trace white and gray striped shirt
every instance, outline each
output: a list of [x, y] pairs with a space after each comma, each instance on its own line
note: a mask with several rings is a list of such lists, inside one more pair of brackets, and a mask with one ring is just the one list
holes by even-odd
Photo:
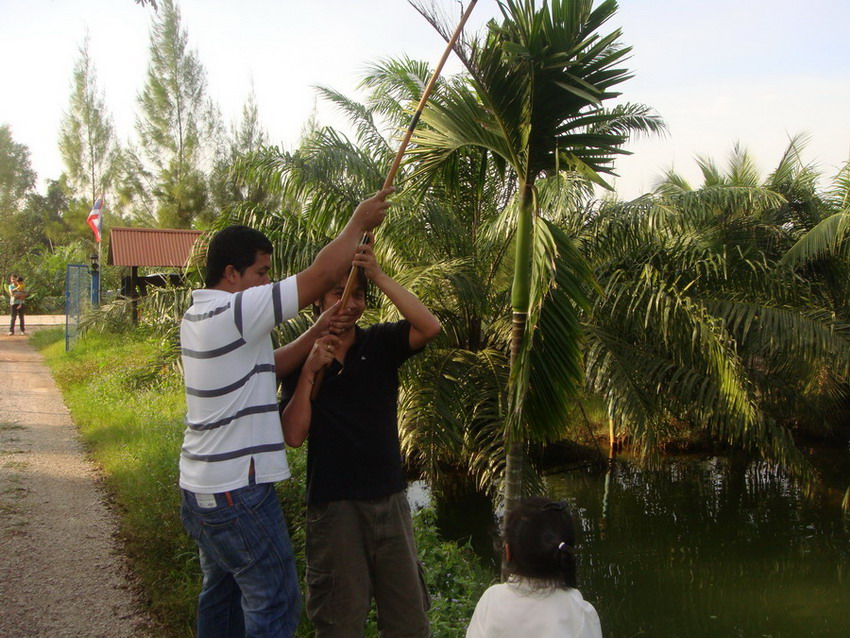
[[208, 289], [194, 291], [192, 305], [184, 316], [180, 331], [187, 406], [186, 428], [180, 459], [180, 487], [196, 493], [214, 493], [234, 490], [247, 485], [250, 461], [254, 460], [256, 483], [282, 481], [290, 476], [277, 407], [274, 356], [270, 333], [274, 326], [298, 313], [298, 296], [295, 276], [282, 281], [253, 287], [237, 293]]

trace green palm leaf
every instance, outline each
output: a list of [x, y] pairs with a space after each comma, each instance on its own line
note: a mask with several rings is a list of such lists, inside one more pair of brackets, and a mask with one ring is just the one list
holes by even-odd
[[848, 256], [847, 246], [850, 245], [846, 240], [850, 234], [850, 212], [842, 212], [834, 214], [820, 222], [787, 251], [780, 261], [780, 265], [790, 267], [797, 267], [805, 263], [826, 255], [842, 254], [844, 258]]

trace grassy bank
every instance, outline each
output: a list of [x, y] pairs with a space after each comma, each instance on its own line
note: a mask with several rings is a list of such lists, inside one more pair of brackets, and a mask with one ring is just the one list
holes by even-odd
[[[195, 545], [183, 530], [178, 514], [179, 502], [177, 461], [182, 439], [184, 407], [181, 378], [173, 362], [162, 356], [165, 346], [157, 336], [141, 331], [116, 334], [87, 333], [68, 354], [64, 352], [64, 339], [61, 329], [36, 332], [31, 339], [45, 356], [92, 458], [102, 468], [106, 486], [119, 514], [120, 532], [133, 568], [141, 580], [150, 609], [174, 636], [192, 636], [196, 598], [200, 585], [200, 572]], [[471, 549], [442, 541], [437, 533], [432, 510], [423, 510], [415, 516], [417, 537], [433, 600], [431, 616], [435, 636], [461, 636], [478, 597], [493, 576], [480, 566]], [[293, 478], [278, 487], [302, 575], [304, 568], [303, 485], [305, 454], [303, 449], [288, 452]], [[299, 635], [311, 635], [306, 619], [299, 629]]]

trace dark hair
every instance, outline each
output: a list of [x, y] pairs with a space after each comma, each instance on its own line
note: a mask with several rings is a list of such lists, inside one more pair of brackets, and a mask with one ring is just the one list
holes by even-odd
[[24, 282], [24, 278], [22, 276], [18, 276], [16, 279], [16, 280], [18, 283], [22, 283]]
[[504, 540], [510, 549], [510, 560], [507, 565], [510, 573], [556, 587], [576, 588], [575, 529], [572, 516], [564, 501], [554, 501], [541, 497], [532, 497], [523, 501], [506, 516]]
[[249, 267], [255, 263], [258, 253], [272, 254], [273, 246], [266, 236], [258, 230], [243, 225], [231, 225], [217, 232], [212, 238], [209, 244], [206, 263], [205, 282], [206, 287], [214, 287], [221, 281], [226, 267], [230, 265], [242, 275]]
[[[357, 286], [363, 290], [368, 305], [369, 284], [369, 280], [363, 268], [356, 268]], [[312, 309], [313, 318], [316, 319], [322, 314], [321, 302], [324, 296], [323, 297], [313, 302]], [[349, 269], [347, 275], [350, 275], [351, 269]]]

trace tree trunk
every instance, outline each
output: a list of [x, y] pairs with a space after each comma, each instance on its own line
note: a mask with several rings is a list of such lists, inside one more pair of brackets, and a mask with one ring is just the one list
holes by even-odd
[[[524, 439], [518, 431], [512, 432], [508, 429], [506, 440], [506, 447], [507, 451], [506, 458], [504, 497], [505, 513], [512, 511], [523, 496], [522, 478], [524, 455]], [[518, 352], [526, 327], [527, 314], [514, 312], [513, 317], [511, 352], [511, 362], [512, 366]]]
[[[513, 309], [510, 364], [513, 370], [525, 333], [528, 313], [531, 269], [531, 252], [534, 197], [532, 184], [521, 185], [521, 200], [517, 228], [515, 254], [515, 269], [512, 290], [512, 305]], [[506, 427], [506, 461], [504, 485], [504, 495], [505, 515], [513, 510], [523, 495], [524, 438], [521, 434], [521, 424], [511, 427]], [[502, 579], [506, 578], [506, 565], [503, 557], [502, 570]], [[511, 407], [516, 412], [521, 407], [515, 405]]]

